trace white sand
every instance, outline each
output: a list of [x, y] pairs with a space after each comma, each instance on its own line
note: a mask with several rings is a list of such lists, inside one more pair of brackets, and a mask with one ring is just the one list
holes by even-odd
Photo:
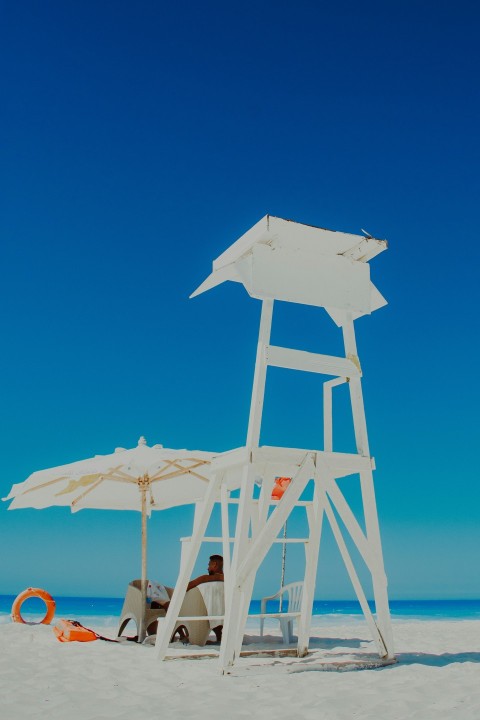
[[[221, 676], [217, 660], [172, 660], [161, 663], [155, 661], [153, 649], [133, 643], [116, 644], [103, 642], [61, 644], [55, 639], [51, 626], [0, 625], [0, 717], [4, 720], [30, 719], [93, 720], [97, 718], [133, 719], [182, 717], [267, 719], [272, 718], [302, 718], [316, 720], [357, 720], [375, 718], [433, 720], [480, 720], [480, 621], [394, 621], [394, 630], [399, 664], [375, 670], [321, 671], [323, 661], [369, 658], [376, 655], [364, 623], [357, 621], [321, 629], [315, 617], [316, 629], [312, 630], [312, 654], [306, 659], [242, 659], [232, 676]], [[270, 630], [270, 647], [274, 647], [276, 630]], [[250, 625], [249, 640], [253, 642], [254, 625]]]

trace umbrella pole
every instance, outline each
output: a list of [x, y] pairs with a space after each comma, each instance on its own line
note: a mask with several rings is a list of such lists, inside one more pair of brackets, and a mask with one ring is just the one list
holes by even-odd
[[141, 586], [142, 612], [140, 626], [138, 630], [138, 641], [142, 643], [146, 636], [145, 620], [147, 589], [147, 526], [146, 503], [146, 489], [145, 485], [142, 485], [141, 490], [141, 530], [142, 552]]

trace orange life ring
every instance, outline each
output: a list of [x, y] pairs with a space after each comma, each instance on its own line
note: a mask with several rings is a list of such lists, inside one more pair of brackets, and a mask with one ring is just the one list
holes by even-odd
[[32, 623], [35, 624], [49, 624], [54, 617], [56, 604], [51, 595], [43, 589], [30, 587], [19, 594], [16, 598], [12, 606], [11, 617], [14, 622], [23, 623], [27, 623], [22, 617], [20, 610], [24, 601], [32, 597], [37, 597], [44, 601], [46, 605], [46, 613], [44, 618], [38, 623]]

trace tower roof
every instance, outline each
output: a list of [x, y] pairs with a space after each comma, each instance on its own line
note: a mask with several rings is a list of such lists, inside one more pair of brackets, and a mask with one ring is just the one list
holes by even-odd
[[351, 312], [354, 318], [370, 313], [387, 303], [371, 281], [368, 261], [387, 248], [387, 242], [372, 237], [334, 231], [266, 215], [218, 257], [213, 263], [212, 272], [190, 297], [195, 296], [228, 280], [241, 282], [251, 296], [260, 299], [271, 298], [285, 301], [324, 307], [337, 324], [341, 325], [345, 312]]

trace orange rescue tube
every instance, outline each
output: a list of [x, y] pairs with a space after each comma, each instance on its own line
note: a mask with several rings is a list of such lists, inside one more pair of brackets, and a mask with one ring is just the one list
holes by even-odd
[[51, 595], [43, 589], [37, 588], [28, 588], [17, 596], [13, 604], [11, 613], [12, 621], [20, 623], [26, 623], [21, 614], [21, 607], [24, 601], [32, 597], [36, 597], [44, 601], [46, 605], [46, 613], [44, 618], [38, 623], [28, 623], [31, 624], [49, 624], [53, 618], [55, 613], [55, 602]]
[[62, 619], [57, 622], [57, 624], [52, 628], [57, 638], [61, 642], [69, 642], [76, 641], [85, 642], [94, 641], [98, 639], [97, 633], [83, 626], [79, 623], [80, 622]]
[[276, 500], [280, 500], [287, 488], [291, 481], [291, 478], [285, 477], [276, 477], [274, 486], [271, 495], [272, 499]]

